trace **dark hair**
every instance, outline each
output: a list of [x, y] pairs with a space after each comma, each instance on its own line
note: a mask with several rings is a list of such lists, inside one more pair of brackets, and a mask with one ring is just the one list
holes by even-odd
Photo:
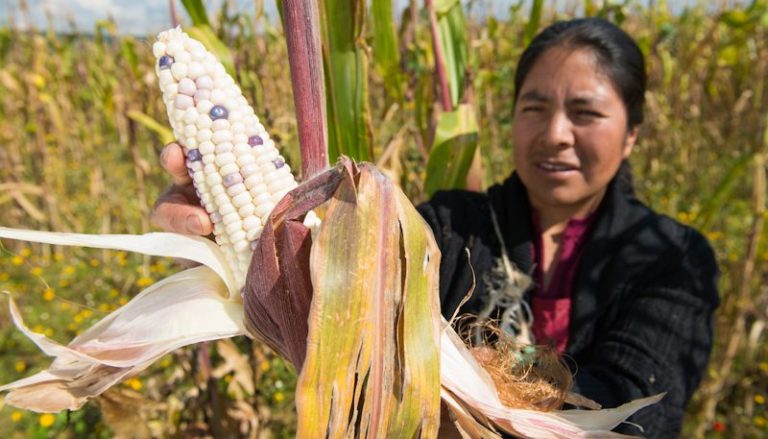
[[584, 18], [554, 23], [538, 34], [524, 51], [519, 61], [515, 75], [515, 90], [514, 101], [516, 102], [524, 80], [535, 63], [548, 48], [563, 47], [575, 49], [589, 49], [595, 54], [600, 68], [614, 84], [622, 99], [628, 113], [628, 126], [632, 128], [642, 123], [644, 99], [647, 81], [644, 56], [633, 39], [622, 30], [607, 20], [596, 18]]

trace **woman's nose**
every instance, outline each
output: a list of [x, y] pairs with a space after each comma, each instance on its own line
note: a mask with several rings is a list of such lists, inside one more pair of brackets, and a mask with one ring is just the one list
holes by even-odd
[[546, 127], [543, 138], [544, 141], [548, 147], [563, 148], [567, 148], [573, 145], [575, 139], [573, 129], [573, 125], [567, 114], [563, 112], [556, 111], [551, 114]]

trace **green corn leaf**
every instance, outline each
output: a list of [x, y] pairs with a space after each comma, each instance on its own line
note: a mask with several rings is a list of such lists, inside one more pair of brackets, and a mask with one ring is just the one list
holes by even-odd
[[142, 112], [136, 110], [132, 110], [127, 113], [129, 118], [159, 135], [162, 143], [166, 144], [176, 140], [172, 130], [165, 124], [159, 122]]
[[435, 10], [437, 15], [440, 43], [443, 51], [445, 67], [448, 75], [452, 106], [456, 107], [460, 101], [463, 90], [468, 59], [466, 24], [463, 10], [459, 0], [443, 0], [435, 2]]
[[0, 29], [0, 63], [4, 64], [11, 47], [11, 32], [9, 28]]
[[120, 50], [122, 57], [126, 62], [131, 71], [135, 77], [140, 77], [139, 66], [139, 61], [135, 46], [135, 40], [130, 37], [126, 37], [121, 39]]
[[328, 137], [328, 149], [329, 159], [332, 163], [343, 154], [359, 161], [372, 161], [373, 140], [368, 99], [368, 58], [363, 37], [365, 14], [365, 2], [361, 0], [323, 0], [320, 6], [327, 103]]
[[524, 46], [528, 45], [536, 34], [539, 28], [541, 17], [543, 4], [543, 0], [534, 0], [533, 4], [532, 4], [528, 22], [525, 27], [524, 34]]
[[754, 153], [746, 153], [733, 161], [728, 168], [728, 172], [714, 188], [711, 195], [705, 198], [707, 201], [702, 208], [696, 220], [696, 228], [703, 230], [708, 230], [717, 216], [721, 213], [723, 208], [735, 189], [740, 179], [744, 177], [747, 168], [754, 158]]
[[211, 26], [208, 15], [202, 0], [182, 0], [182, 4], [187, 13], [192, 21], [194, 26]]
[[371, 4], [373, 32], [373, 58], [382, 77], [388, 93], [398, 101], [402, 101], [402, 80], [398, 39], [395, 27], [391, 0], [373, 0]]
[[592, 0], [585, 0], [584, 3], [584, 10], [585, 16], [590, 17], [595, 15], [597, 11], [597, 7]]
[[462, 104], [454, 111], [441, 114], [437, 124], [434, 141], [427, 165], [425, 187], [425, 192], [430, 195], [441, 189], [458, 188], [465, 187], [466, 178], [478, 143], [478, 128], [474, 111], [470, 105]]

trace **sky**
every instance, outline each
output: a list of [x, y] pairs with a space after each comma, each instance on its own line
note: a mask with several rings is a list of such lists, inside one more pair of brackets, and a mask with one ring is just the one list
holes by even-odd
[[[49, 20], [53, 20], [56, 30], [70, 30], [72, 22], [77, 30], [87, 32], [93, 30], [96, 22], [110, 17], [115, 20], [119, 32], [142, 36], [153, 35], [169, 27], [170, 23], [169, 0], [0, 0], [0, 26], [7, 26], [12, 22], [18, 27], [26, 28], [30, 24], [38, 28], [45, 28]], [[481, 8], [502, 16], [509, 5], [517, 2], [510, 0], [475, 0], [475, 4]], [[217, 10], [222, 1], [231, 1], [237, 9], [253, 14], [255, 0], [204, 0], [210, 11]], [[276, 16], [274, 0], [262, 0], [267, 16]], [[695, 4], [697, 0], [667, 0], [676, 9], [688, 4]], [[568, 4], [580, 4], [584, 2], [573, 0], [555, 0], [554, 3], [562, 6]], [[393, 0], [397, 8], [407, 4], [407, 0]], [[20, 5], [27, 5], [28, 13], [24, 14]], [[177, 0], [179, 13], [183, 16], [183, 9]], [[724, 3], [744, 3], [744, 1], [733, 0]]]

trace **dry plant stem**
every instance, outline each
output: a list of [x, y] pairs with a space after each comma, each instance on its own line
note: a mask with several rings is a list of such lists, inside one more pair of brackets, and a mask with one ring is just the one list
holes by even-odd
[[443, 53], [439, 33], [436, 14], [432, 0], [425, 0], [425, 4], [429, 15], [431, 36], [435, 60], [435, 68], [438, 79], [438, 84], [440, 91], [440, 98], [443, 111], [449, 112], [453, 110], [449, 85]]
[[202, 342], [197, 351], [197, 358], [203, 378], [205, 382], [210, 399], [211, 413], [211, 419], [208, 420], [208, 423], [211, 427], [214, 437], [223, 437], [224, 433], [221, 420], [226, 418], [222, 412], [222, 407], [217, 388], [217, 380], [214, 376], [213, 378], [209, 342]]
[[326, 106], [324, 88], [324, 79], [320, 40], [319, 14], [317, 2], [310, 0], [283, 0], [283, 24], [287, 46], [297, 123], [302, 159], [302, 180], [307, 180], [328, 167]]
[[[758, 254], [758, 249], [763, 229], [766, 209], [766, 201], [765, 197], [766, 187], [765, 156], [763, 152], [754, 155], [753, 212], [753, 220], [749, 235], [747, 251], [744, 260], [738, 294], [732, 303], [736, 318], [727, 332], [724, 331], [720, 334], [731, 334], [722, 356], [716, 377], [706, 389], [707, 398], [702, 409], [706, 421], [701, 423], [697, 429], [696, 436], [701, 437], [714, 419], [716, 408], [723, 395], [723, 391], [730, 376], [729, 372], [733, 366], [736, 357], [742, 347], [747, 330], [745, 309], [748, 305], [754, 279], [755, 264]], [[768, 127], [766, 127], [766, 138], [763, 144], [768, 148]]]

